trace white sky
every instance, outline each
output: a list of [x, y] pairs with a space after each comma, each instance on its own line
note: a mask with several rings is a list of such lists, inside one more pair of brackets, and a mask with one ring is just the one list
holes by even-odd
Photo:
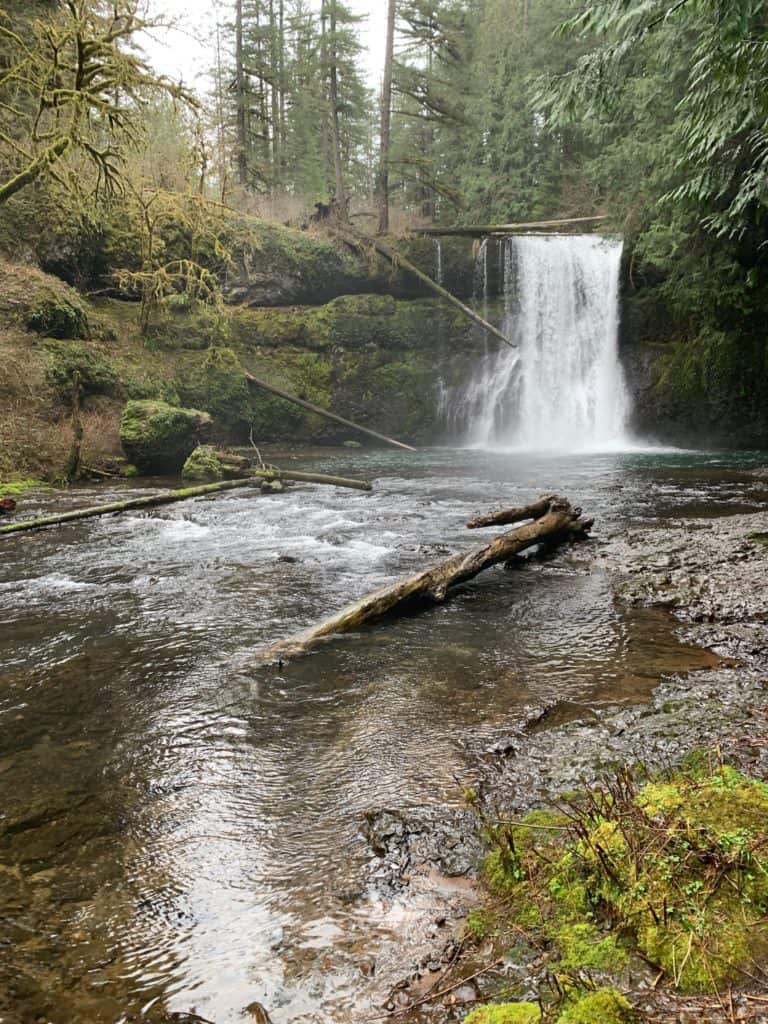
[[[214, 64], [214, 35], [217, 8], [221, 23], [230, 20], [233, 7], [232, 0], [146, 0], [149, 15], [169, 16], [179, 27], [173, 30], [156, 30], [151, 37], [143, 36], [142, 46], [156, 70], [190, 86], [199, 85], [202, 89], [205, 83], [200, 80]], [[356, 13], [368, 17], [359, 27], [360, 38], [368, 53], [367, 67], [371, 85], [376, 86], [383, 65], [386, 27], [386, 0], [348, 0], [349, 5]]]

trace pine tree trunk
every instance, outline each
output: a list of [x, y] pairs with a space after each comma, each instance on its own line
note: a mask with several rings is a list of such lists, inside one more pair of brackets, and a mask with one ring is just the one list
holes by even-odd
[[386, 234], [389, 229], [389, 170], [392, 100], [392, 90], [396, 4], [396, 0], [389, 0], [385, 60], [381, 98], [381, 114], [378, 199], [379, 209], [379, 233]]
[[337, 28], [335, 8], [331, 4], [330, 17], [331, 46], [330, 83], [331, 137], [333, 153], [335, 188], [335, 196], [338, 219], [343, 223], [348, 222], [348, 198], [346, 192], [342, 154], [339, 108], [338, 71], [338, 58], [336, 42], [336, 32]]
[[248, 183], [248, 120], [246, 86], [246, 77], [244, 67], [243, 28], [243, 0], [236, 0], [235, 12], [236, 16], [235, 62], [236, 118], [237, 152], [238, 182], [244, 188]]

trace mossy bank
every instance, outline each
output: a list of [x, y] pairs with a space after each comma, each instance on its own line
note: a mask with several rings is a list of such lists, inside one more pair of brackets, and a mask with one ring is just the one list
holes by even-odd
[[320, 306], [268, 307], [231, 306], [195, 311], [172, 305], [145, 336], [140, 333], [138, 304], [117, 298], [87, 299], [58, 280], [31, 268], [6, 265], [0, 288], [6, 314], [0, 327], [0, 396], [7, 412], [0, 427], [0, 480], [21, 477], [56, 478], [71, 443], [71, 393], [76, 374], [81, 395], [85, 467], [100, 469], [120, 468], [119, 422], [126, 402], [148, 400], [199, 410], [213, 419], [206, 437], [222, 445], [282, 441], [330, 444], [359, 439], [354, 433], [246, 383], [244, 370], [345, 417], [402, 440], [421, 443], [438, 439], [443, 428], [439, 416], [440, 389], [466, 379], [477, 351], [477, 329], [439, 300], [370, 294], [339, 296]]

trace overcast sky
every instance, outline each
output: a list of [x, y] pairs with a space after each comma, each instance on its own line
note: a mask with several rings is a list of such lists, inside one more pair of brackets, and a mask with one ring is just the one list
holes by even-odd
[[[155, 15], [167, 15], [179, 25], [177, 30], [156, 30], [151, 37], [144, 37], [142, 44], [150, 60], [157, 70], [176, 79], [182, 79], [188, 85], [205, 85], [198, 81], [214, 64], [213, 41], [218, 7], [220, 22], [230, 20], [233, 6], [232, 0], [147, 0], [149, 13]], [[386, 23], [386, 0], [348, 0], [349, 6], [359, 14], [368, 16], [360, 26], [361, 39], [368, 52], [367, 66], [371, 85], [377, 85], [384, 58]]]

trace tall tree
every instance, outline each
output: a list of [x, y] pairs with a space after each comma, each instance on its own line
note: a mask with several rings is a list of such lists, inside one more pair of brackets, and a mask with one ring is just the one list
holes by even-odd
[[381, 95], [380, 134], [378, 196], [379, 212], [379, 232], [386, 233], [389, 229], [389, 171], [393, 73], [395, 28], [396, 20], [396, 0], [388, 0], [388, 8], [385, 59]]

